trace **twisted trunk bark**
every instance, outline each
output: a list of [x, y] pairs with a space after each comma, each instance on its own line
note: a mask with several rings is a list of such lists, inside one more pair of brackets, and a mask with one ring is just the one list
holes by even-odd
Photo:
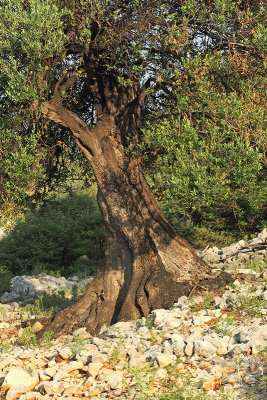
[[[79, 123], [79, 129], [72, 130], [75, 140], [91, 164], [95, 174], [98, 186], [98, 199], [106, 227], [105, 258], [105, 265], [98, 269], [95, 279], [89, 284], [85, 293], [77, 303], [57, 314], [49, 324], [49, 328], [57, 334], [68, 333], [76, 328], [85, 326], [92, 335], [98, 333], [103, 325], [109, 325], [122, 320], [126, 321], [136, 317], [146, 315], [154, 309], [170, 307], [182, 295], [187, 295], [195, 285], [202, 285], [206, 282], [217, 284], [222, 277], [215, 276], [204, 262], [198, 258], [190, 245], [176, 234], [158, 207], [150, 188], [143, 175], [139, 158], [130, 158], [121, 142], [121, 134], [113, 119], [110, 117], [105, 119], [89, 132], [86, 127]], [[57, 109], [57, 119], [66, 124], [66, 116]]]

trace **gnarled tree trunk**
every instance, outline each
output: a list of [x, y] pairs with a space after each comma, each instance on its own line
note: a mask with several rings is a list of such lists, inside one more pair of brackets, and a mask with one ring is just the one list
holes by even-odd
[[103, 117], [92, 130], [81, 120], [77, 121], [77, 116], [63, 107], [54, 107], [52, 103], [47, 105], [46, 114], [52, 119], [70, 128], [77, 143], [92, 166], [98, 185], [98, 200], [106, 226], [105, 265], [98, 269], [95, 279], [89, 283], [85, 293], [77, 303], [58, 313], [50, 323], [49, 328], [59, 334], [71, 332], [75, 328], [85, 326], [91, 334], [98, 333], [103, 325], [109, 325], [121, 320], [125, 321], [147, 314], [154, 309], [170, 307], [182, 295], [187, 295], [195, 285], [203, 285], [204, 281], [216, 282], [216, 278], [205, 263], [197, 257], [190, 245], [176, 234], [158, 207], [151, 191], [142, 173], [140, 159], [129, 156], [122, 143], [122, 135], [112, 116]]

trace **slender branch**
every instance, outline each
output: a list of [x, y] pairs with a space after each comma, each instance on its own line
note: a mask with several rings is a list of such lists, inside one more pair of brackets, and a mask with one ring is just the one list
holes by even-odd
[[77, 75], [73, 75], [68, 78], [66, 72], [60, 79], [55, 86], [53, 100], [52, 98], [52, 102], [57, 103], [61, 103], [62, 99], [62, 95], [73, 86], [73, 84], [77, 81], [78, 77]]

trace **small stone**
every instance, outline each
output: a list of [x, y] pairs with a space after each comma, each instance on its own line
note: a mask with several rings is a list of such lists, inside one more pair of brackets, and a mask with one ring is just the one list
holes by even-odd
[[249, 385], [253, 384], [257, 382], [257, 380], [254, 376], [250, 375], [247, 375], [242, 378], [242, 379], [244, 383]]
[[163, 368], [159, 368], [156, 372], [155, 376], [157, 377], [155, 378], [164, 379], [168, 376], [166, 375], [168, 375], [167, 370]]
[[83, 389], [86, 391], [90, 389], [91, 387], [95, 382], [94, 378], [91, 375], [84, 383], [83, 385]]
[[77, 337], [81, 337], [83, 339], [90, 339], [92, 337], [86, 330], [86, 328], [82, 327], [83, 328], [79, 328], [73, 331], [73, 336]]
[[108, 369], [105, 368], [100, 370], [98, 376], [98, 380], [102, 381], [103, 380], [107, 382], [110, 385], [111, 389], [121, 389], [122, 387], [123, 377], [123, 373], [120, 371], [115, 371]]
[[46, 381], [50, 381], [52, 379], [51, 376], [45, 374], [44, 371], [40, 371], [39, 374], [39, 378], [40, 382]]
[[200, 326], [205, 324], [209, 322], [213, 319], [215, 318], [213, 316], [201, 315], [195, 315], [192, 320], [194, 325], [196, 326]]
[[43, 383], [39, 389], [40, 392], [44, 394], [52, 395], [57, 394], [62, 394], [64, 390], [64, 387], [62, 382], [57, 382], [51, 381], [53, 382], [47, 382]]
[[184, 354], [185, 343], [182, 335], [173, 333], [171, 336], [172, 345], [174, 353], [176, 356], [180, 356]]
[[78, 361], [72, 361], [68, 363], [64, 364], [63, 368], [61, 369], [65, 372], [70, 373], [76, 370], [82, 370], [84, 366], [82, 361], [80, 360]]
[[[92, 343], [97, 346], [100, 347], [104, 345], [105, 345], [105, 341], [102, 339], [97, 337], [93, 337], [92, 339]], [[118, 324], [117, 322], [116, 326]], [[112, 327], [113, 329], [113, 326]]]
[[191, 341], [187, 343], [185, 347], [184, 352], [186, 356], [191, 357], [193, 355], [194, 351], [194, 342], [191, 342]]
[[5, 398], [7, 399], [5, 400], [15, 400], [19, 398], [21, 394], [25, 394], [29, 390], [25, 385], [21, 384], [16, 384], [18, 385], [12, 385], [8, 391]]
[[233, 386], [238, 385], [236, 384], [240, 384], [241, 378], [240, 374], [238, 373], [234, 373], [229, 375], [224, 379], [224, 384], [229, 384]]
[[21, 395], [19, 399], [22, 400], [37, 400], [41, 399], [44, 400], [42, 395], [39, 392], [31, 391]]
[[267, 228], [263, 229], [258, 235], [258, 239], [259, 237], [263, 242], [265, 241], [266, 243], [267, 239]]
[[259, 354], [261, 350], [266, 347], [267, 337], [267, 324], [264, 324], [254, 328], [249, 341], [248, 344], [252, 349], [253, 350], [253, 354], [256, 355], [258, 352]]
[[81, 387], [77, 385], [75, 385], [65, 382], [64, 385], [64, 398], [66, 395], [75, 396], [73, 397], [78, 398], [82, 397], [83, 393], [83, 391]]
[[19, 354], [19, 358], [22, 360], [27, 360], [32, 358], [32, 352], [28, 350], [25, 350]]
[[203, 390], [207, 392], [211, 390], [219, 390], [221, 386], [221, 377], [211, 376], [203, 383]]
[[69, 373], [61, 369], [60, 370], [56, 372], [56, 373], [53, 377], [53, 381], [56, 382], [58, 382], [70, 377]]
[[216, 349], [212, 344], [207, 341], [201, 341], [197, 340], [196, 342], [195, 340], [195, 354], [199, 356], [207, 358], [216, 355]]
[[156, 326], [156, 327], [162, 324], [168, 318], [170, 311], [168, 310], [163, 309], [160, 309], [152, 311], [152, 317], [154, 326]]
[[129, 368], [132, 368], [137, 366], [140, 367], [144, 367], [146, 366], [147, 358], [151, 357], [150, 355], [142, 354], [138, 352], [134, 353], [129, 354]]
[[164, 368], [170, 365], [175, 363], [177, 360], [176, 356], [172, 354], [168, 354], [162, 353], [157, 355], [156, 360], [160, 368]]
[[198, 364], [198, 366], [201, 370], [202, 369], [206, 370], [211, 367], [211, 363], [205, 360], [204, 360], [202, 361]]
[[103, 366], [105, 364], [101, 363], [93, 362], [88, 365], [88, 374], [94, 378], [96, 378], [96, 377], [98, 374], [100, 370]]
[[67, 360], [71, 358], [73, 354], [73, 353], [70, 347], [66, 346], [67, 347], [64, 347], [58, 350], [58, 353], [59, 357], [63, 359], [63, 360]]
[[96, 353], [92, 355], [92, 362], [97, 363], [104, 363], [108, 361], [109, 359], [109, 358], [108, 354], [104, 353]]
[[40, 332], [44, 327], [45, 326], [38, 321], [36, 321], [33, 325], [32, 327], [35, 332]]
[[10, 327], [10, 324], [6, 322], [1, 322], [0, 325], [0, 329], [6, 329]]
[[90, 357], [94, 354], [97, 353], [98, 349], [99, 348], [95, 345], [91, 344], [90, 345], [86, 345], [86, 349], [81, 350], [79, 353], [80, 356]]
[[150, 339], [151, 337], [151, 333], [149, 329], [147, 328], [149, 327], [143, 326], [138, 329], [138, 333], [142, 338], [143, 339]]
[[81, 356], [80, 354], [78, 355], [76, 355], [76, 359], [77, 361], [81, 361], [85, 367], [90, 361], [90, 358], [85, 356]]
[[100, 398], [97, 396], [99, 396], [101, 392], [100, 388], [92, 386], [92, 388], [91, 386], [87, 392], [87, 396], [90, 398], [95, 397], [96, 399]]
[[50, 377], [52, 377], [56, 374], [57, 370], [54, 368], [46, 368], [43, 372]]
[[172, 356], [173, 352], [173, 347], [169, 340], [166, 340], [163, 344], [163, 353], [166, 354], [171, 354]]
[[32, 389], [38, 384], [39, 380], [37, 377], [31, 376], [28, 372], [21, 368], [13, 367], [15, 368], [11, 368], [6, 376], [3, 384], [6, 388], [10, 388], [13, 385], [23, 384], [25, 386], [29, 389], [31, 390]]

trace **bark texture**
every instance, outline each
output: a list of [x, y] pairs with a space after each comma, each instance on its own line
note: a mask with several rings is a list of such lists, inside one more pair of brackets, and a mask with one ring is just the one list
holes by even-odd
[[154, 309], [170, 307], [182, 295], [187, 295], [196, 285], [217, 284], [224, 277], [212, 275], [209, 267], [198, 258], [189, 244], [177, 235], [159, 209], [149, 186], [142, 173], [140, 159], [127, 153], [122, 142], [122, 133], [115, 118], [110, 114], [101, 118], [95, 128], [91, 129], [75, 114], [61, 106], [50, 103], [46, 104], [44, 111], [49, 118], [70, 129], [77, 144], [91, 164], [95, 174], [98, 186], [98, 199], [106, 226], [105, 263], [97, 272], [95, 279], [89, 284], [85, 293], [77, 303], [57, 314], [49, 324], [49, 328], [57, 334], [68, 333], [79, 327], [86, 327], [91, 334], [97, 334], [104, 325], [108, 325], [146, 315]]

